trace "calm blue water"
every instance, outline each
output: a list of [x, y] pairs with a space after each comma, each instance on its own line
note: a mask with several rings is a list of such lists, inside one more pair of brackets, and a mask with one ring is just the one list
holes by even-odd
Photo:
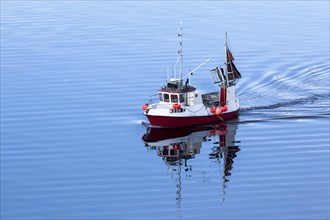
[[[329, 219], [329, 114], [330, 110], [329, 77], [329, 1], [323, 1], [215, 1], [167, 2], [153, 1], [138, 2], [132, 1], [1, 1], [1, 215], [2, 219]], [[191, 83], [203, 91], [215, 90], [209, 70], [222, 63], [224, 58], [224, 31], [228, 32], [229, 42], [238, 68], [243, 76], [237, 86], [242, 108], [239, 119], [216, 127], [197, 130], [182, 129], [177, 131], [148, 130], [141, 124], [145, 119], [140, 108], [147, 100], [166, 81], [166, 67], [176, 62], [178, 44], [177, 33], [182, 19], [184, 30], [184, 72], [188, 72], [210, 56], [214, 59], [195, 73]], [[177, 159], [162, 156], [167, 145], [180, 142], [184, 153]], [[162, 143], [151, 139], [153, 133], [162, 136]]]

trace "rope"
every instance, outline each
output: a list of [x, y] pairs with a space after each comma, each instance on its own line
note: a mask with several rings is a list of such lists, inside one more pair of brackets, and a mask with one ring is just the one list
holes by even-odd
[[221, 117], [217, 115], [218, 118], [222, 121], [224, 121]]
[[197, 111], [191, 111], [185, 107], [183, 108], [186, 110], [192, 113], [196, 113], [200, 111], [205, 107], [203, 106]]
[[[201, 111], [204, 106], [202, 106], [202, 108], [195, 112], [188, 110], [190, 109], [184, 108], [185, 109], [190, 112], [195, 113], [199, 112], [200, 111]], [[220, 116], [216, 115], [221, 121], [224, 121]]]

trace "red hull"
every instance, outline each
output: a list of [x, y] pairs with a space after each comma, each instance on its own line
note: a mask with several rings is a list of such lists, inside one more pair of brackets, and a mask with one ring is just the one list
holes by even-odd
[[235, 118], [238, 116], [239, 110], [237, 110], [237, 111], [224, 114], [221, 114], [219, 119], [219, 117], [215, 115], [205, 116], [185, 117], [178, 117], [158, 116], [146, 115], [151, 125], [165, 127], [186, 127], [198, 125], [215, 123], [220, 122], [223, 120], [227, 120]]

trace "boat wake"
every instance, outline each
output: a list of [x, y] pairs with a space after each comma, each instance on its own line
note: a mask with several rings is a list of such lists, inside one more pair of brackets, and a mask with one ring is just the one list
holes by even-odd
[[274, 117], [259, 119], [245, 119], [234, 121], [230, 121], [225, 123], [236, 123], [241, 124], [252, 123], [256, 123], [272, 121], [289, 120], [299, 120], [310, 119], [323, 118], [327, 118], [330, 116], [330, 112], [326, 112], [324, 113], [320, 113], [316, 115], [302, 115], [292, 116]]
[[305, 105], [310, 104], [321, 101], [321, 102], [328, 101], [329, 103], [329, 94], [314, 94], [304, 98], [300, 98], [288, 101], [262, 106], [243, 107], [241, 108], [241, 112], [249, 111], [254, 110], [268, 110], [277, 109], [283, 107], [288, 107], [300, 105]]
[[[286, 69], [286, 73], [279, 74], [278, 72], [284, 72], [282, 64], [271, 63], [267, 69], [273, 69], [265, 72], [262, 78], [256, 79], [251, 83], [251, 80], [242, 80], [238, 87], [240, 88], [239, 95], [241, 106], [239, 122], [243, 122], [271, 120], [300, 118], [323, 117], [330, 114], [330, 92], [329, 73], [330, 67], [328, 63], [311, 63], [290, 67], [290, 65], [284, 65]], [[276, 70], [275, 65], [280, 67], [280, 70]]]

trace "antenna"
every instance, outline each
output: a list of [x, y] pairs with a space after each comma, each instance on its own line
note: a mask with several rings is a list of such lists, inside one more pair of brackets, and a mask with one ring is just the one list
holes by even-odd
[[228, 73], [228, 64], [227, 60], [228, 62], [227, 53], [228, 48], [227, 39], [227, 32], [225, 32], [225, 63], [226, 69], [225, 67], [226, 72], [225, 70], [226, 77], [226, 81], [227, 87], [229, 86]]
[[169, 81], [169, 80], [170, 76], [169, 78], [170, 72], [169, 66], [167, 66], [167, 81]]
[[180, 86], [182, 86], [182, 62], [183, 58], [182, 49], [182, 40], [183, 34], [182, 19], [181, 22], [180, 33], [178, 35], [180, 38], [180, 46], [179, 50], [180, 64]]

